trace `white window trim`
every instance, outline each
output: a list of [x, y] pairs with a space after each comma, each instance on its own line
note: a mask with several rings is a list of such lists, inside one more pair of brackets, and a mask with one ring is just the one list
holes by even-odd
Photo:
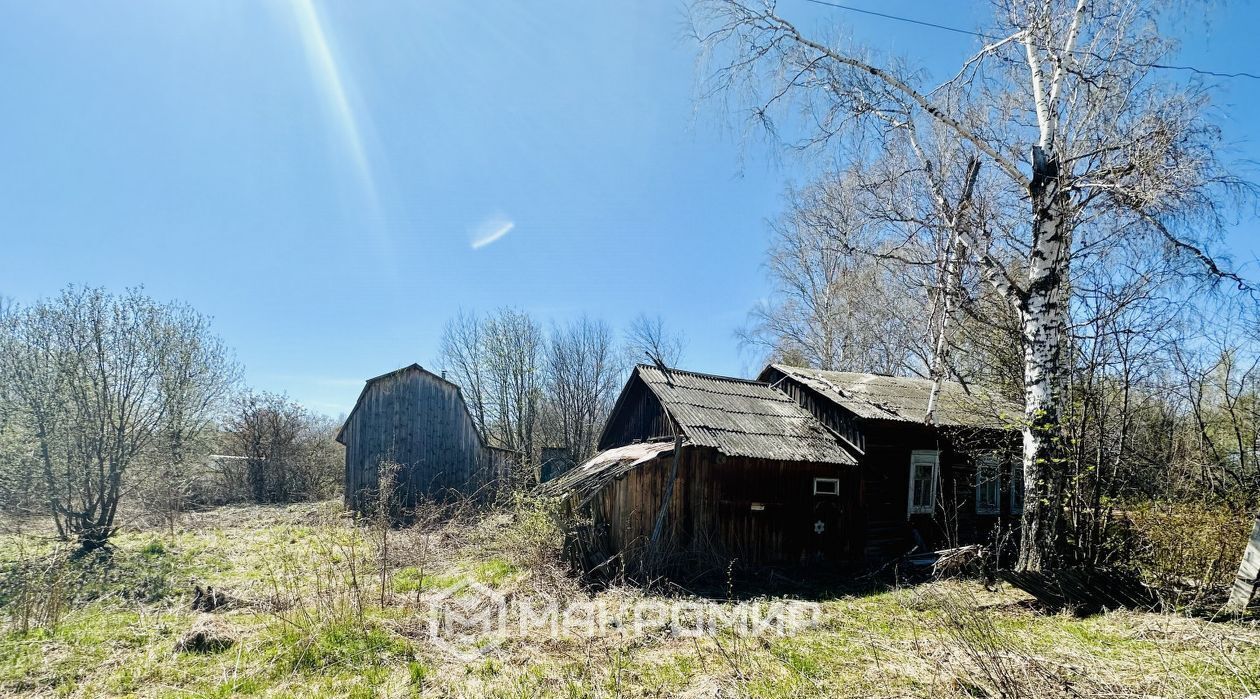
[[[913, 450], [911, 454], [908, 475], [907, 516], [915, 514], [934, 514], [937, 494], [937, 482], [939, 478], [939, 450]], [[914, 477], [916, 464], [929, 456], [932, 464], [928, 504], [917, 508], [914, 503]]]
[[[976, 513], [980, 515], [990, 515], [1001, 514], [1001, 486], [1003, 466], [1001, 456], [995, 452], [989, 452], [978, 455], [975, 461], [975, 497]], [[995, 490], [992, 505], [983, 506], [981, 495], [986, 486]], [[985, 466], [991, 469], [991, 478], [987, 481], [983, 480]]]
[[[1013, 460], [1011, 468], [1009, 503], [1011, 514], [1022, 514], [1024, 507], [1022, 500], [1017, 503], [1017, 495], [1022, 496], [1024, 480], [1023, 475], [1023, 463], [1019, 460]], [[1018, 488], [1016, 478], [1018, 478], [1019, 487]]]
[[[813, 495], [839, 495], [840, 489], [838, 478], [814, 478], [813, 483]], [[819, 487], [820, 483], [830, 484], [835, 487], [830, 490], [819, 491]]]

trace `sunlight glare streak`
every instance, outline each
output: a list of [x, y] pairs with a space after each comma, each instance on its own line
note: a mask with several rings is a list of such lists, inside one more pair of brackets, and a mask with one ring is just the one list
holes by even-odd
[[364, 145], [360, 127], [346, 90], [342, 74], [335, 59], [326, 33], [312, 0], [291, 0], [300, 33], [317, 86], [332, 112], [344, 146], [351, 159], [355, 173], [368, 200], [369, 212], [374, 219], [369, 227], [376, 234], [379, 250], [383, 255], [392, 258], [388, 236], [385, 230], [377, 188], [371, 165]]

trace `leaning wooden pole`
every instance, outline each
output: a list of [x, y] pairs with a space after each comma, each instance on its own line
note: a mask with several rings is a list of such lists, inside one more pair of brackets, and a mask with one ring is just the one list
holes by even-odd
[[674, 439], [674, 446], [672, 464], [670, 472], [663, 495], [662, 501], [656, 517], [650, 543], [654, 555], [661, 537], [666, 517], [673, 494], [678, 472], [682, 438], [676, 433]]
[[1244, 552], [1237, 576], [1232, 587], [1229, 600], [1226, 605], [1226, 611], [1241, 613], [1248, 607], [1254, 598], [1258, 582], [1260, 582], [1260, 513], [1257, 513], [1250, 538]]

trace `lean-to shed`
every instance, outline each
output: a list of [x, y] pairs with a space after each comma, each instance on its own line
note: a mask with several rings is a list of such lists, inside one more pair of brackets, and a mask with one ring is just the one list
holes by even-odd
[[369, 510], [377, 492], [380, 464], [391, 461], [400, 467], [396, 477], [400, 505], [412, 508], [422, 497], [440, 499], [453, 495], [476, 497], [490, 493], [508, 478], [516, 453], [489, 446], [472, 419], [458, 385], [415, 364], [367, 380], [354, 407], [335, 438], [346, 447], [345, 496], [347, 507], [361, 511]]

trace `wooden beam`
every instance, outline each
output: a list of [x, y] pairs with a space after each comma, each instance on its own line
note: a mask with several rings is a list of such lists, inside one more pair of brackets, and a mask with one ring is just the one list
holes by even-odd
[[1260, 576], [1260, 514], [1257, 514], [1250, 538], [1244, 553], [1237, 576], [1232, 588], [1230, 598], [1226, 605], [1226, 610], [1239, 613], [1243, 612], [1254, 598], [1258, 580]]

